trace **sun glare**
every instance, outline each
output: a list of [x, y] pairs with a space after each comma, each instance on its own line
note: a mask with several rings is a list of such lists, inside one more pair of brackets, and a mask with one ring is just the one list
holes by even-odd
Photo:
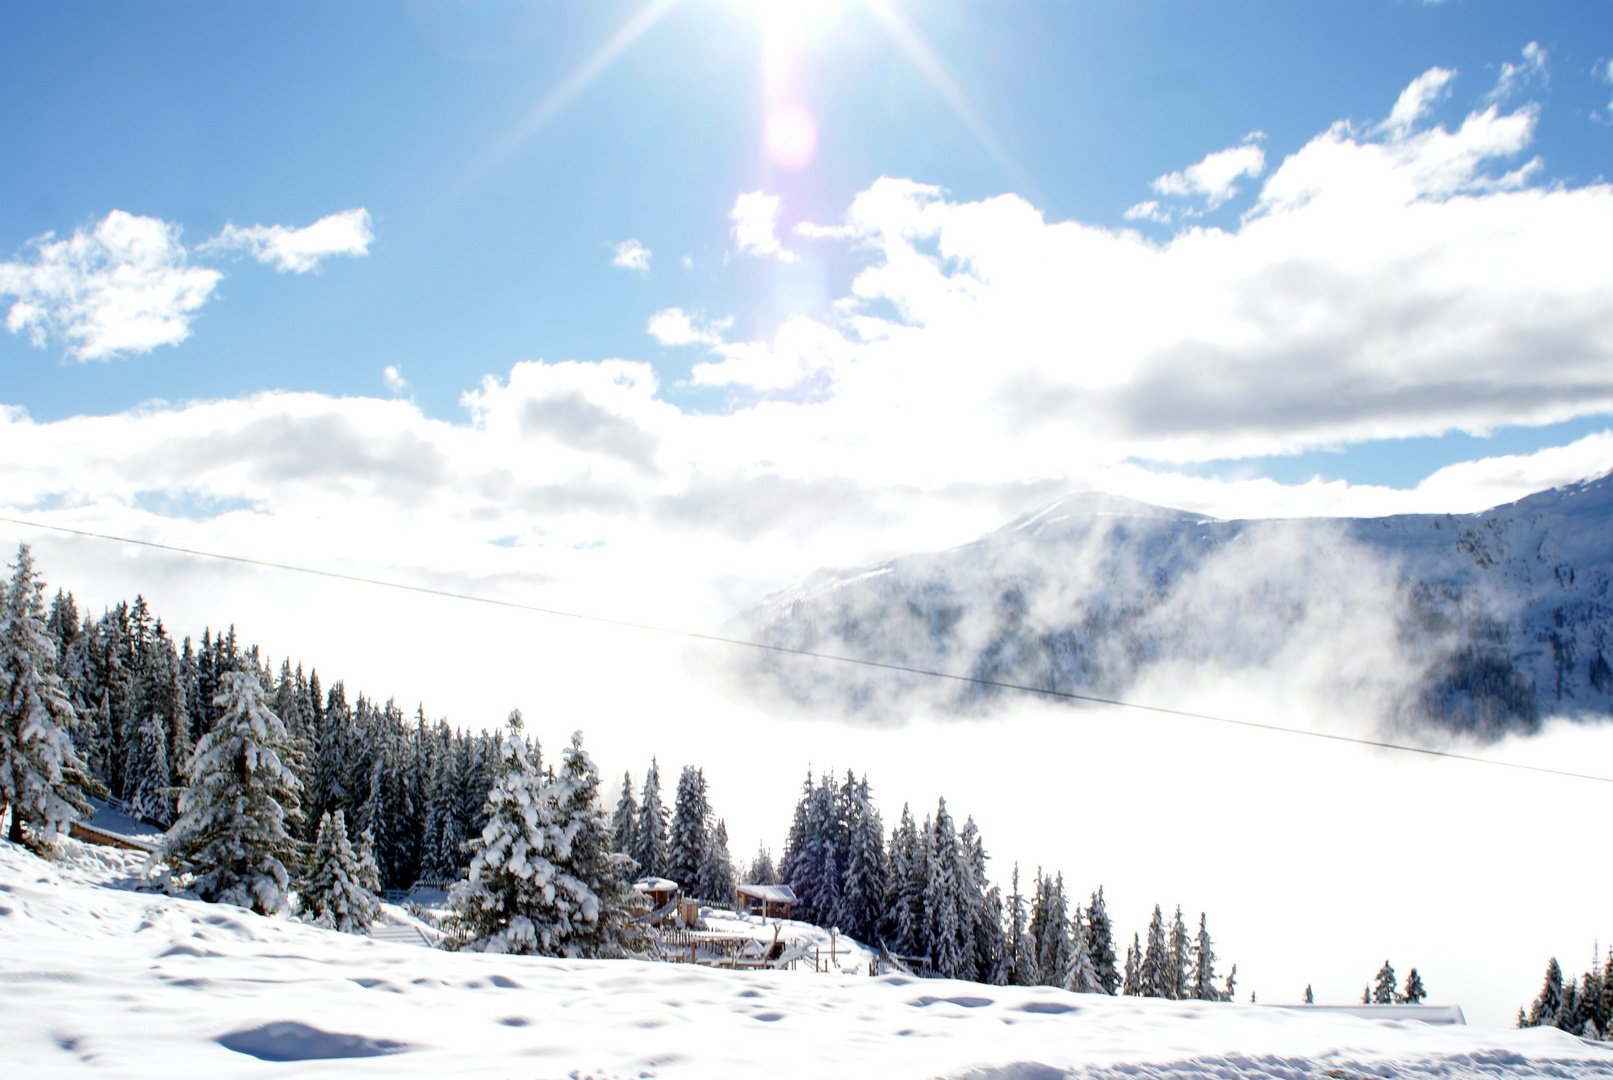
[[826, 17], [840, 4], [840, 0], [742, 0], [752, 10], [770, 35], [798, 36], [815, 23]]

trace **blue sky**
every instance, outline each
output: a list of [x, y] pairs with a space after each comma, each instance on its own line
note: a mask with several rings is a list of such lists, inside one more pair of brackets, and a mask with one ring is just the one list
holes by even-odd
[[[1541, 110], [1532, 148], [1544, 161], [1543, 181], [1579, 186], [1601, 178], [1613, 153], [1603, 61], [1613, 53], [1613, 15], [1597, 4], [1353, 4], [907, 3], [899, 7], [1006, 153], [992, 154], [874, 13], [860, 3], [826, 4], [796, 40], [798, 94], [818, 122], [818, 151], [803, 169], [779, 169], [762, 146], [764, 14], [742, 0], [684, 0], [504, 157], [487, 165], [491, 150], [642, 8], [643, 4], [8, 5], [0, 18], [0, 77], [8, 166], [0, 176], [0, 253], [15, 254], [47, 230], [63, 237], [117, 209], [179, 225], [192, 246], [231, 222], [303, 225], [346, 207], [367, 207], [376, 237], [365, 259], [330, 259], [317, 274], [279, 274], [245, 260], [211, 259], [226, 275], [183, 343], [103, 362], [64, 362], [59, 343], [34, 348], [23, 334], [0, 335], [0, 397], [40, 420], [123, 410], [143, 401], [225, 397], [267, 389], [384, 396], [381, 369], [395, 364], [429, 417], [461, 418], [460, 395], [519, 361], [628, 358], [653, 364], [665, 398], [693, 410], [725, 409], [733, 391], [679, 386], [698, 355], [657, 345], [643, 330], [651, 313], [671, 306], [734, 318], [732, 336], [765, 337], [790, 313], [820, 314], [865, 261], [839, 250], [793, 265], [733, 259], [728, 214], [737, 192], [761, 189], [783, 198], [782, 223], [837, 220], [855, 195], [881, 175], [938, 185], [957, 203], [1014, 191], [1047, 216], [1118, 228], [1152, 182], [1258, 130], [1273, 165], [1339, 119], [1376, 120], [1410, 80], [1436, 64], [1459, 73], [1432, 118], [1458, 124], [1530, 41], [1546, 49], [1548, 70], [1525, 89]], [[1457, 436], [1332, 451], [1215, 459], [1211, 471], [1302, 480], [1307, 473], [1403, 487], [1486, 448]], [[1586, 420], [1503, 432], [1506, 453], [1552, 445], [1606, 425]], [[611, 267], [612, 246], [632, 237], [654, 252], [647, 275]], [[1234, 229], [1256, 194], [1252, 183], [1201, 221]]]

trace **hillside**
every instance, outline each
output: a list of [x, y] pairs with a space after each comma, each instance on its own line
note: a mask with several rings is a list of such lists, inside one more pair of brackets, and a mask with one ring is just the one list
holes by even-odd
[[0, 842], [0, 1044], [11, 1072], [32, 1078], [87, 1076], [458, 1076], [778, 1078], [859, 1077], [1006, 1080], [1234, 1075], [1257, 1080], [1319, 1075], [1613, 1077], [1613, 1050], [1546, 1027], [1521, 1031], [1446, 1027], [1234, 1004], [1078, 995], [1056, 990], [793, 972], [737, 972], [635, 961], [572, 961], [443, 952], [340, 934], [234, 909], [137, 890], [138, 856], [63, 841], [53, 862]]
[[[1365, 519], [1220, 520], [1100, 494], [1065, 497], [957, 549], [903, 557], [877, 567], [823, 572], [740, 616], [728, 629], [773, 644], [1069, 692], [1121, 697], [1150, 676], [1190, 671], [1301, 673], [1313, 689], [1346, 699], [1400, 728], [1430, 725], [1484, 737], [1536, 729], [1546, 716], [1604, 716], [1613, 711], [1613, 598], [1613, 478], [1612, 474], [1469, 515], [1410, 515]], [[845, 709], [876, 719], [898, 719], [920, 703], [964, 713], [988, 708], [1001, 690], [764, 654], [742, 661], [752, 687], [809, 708]]]

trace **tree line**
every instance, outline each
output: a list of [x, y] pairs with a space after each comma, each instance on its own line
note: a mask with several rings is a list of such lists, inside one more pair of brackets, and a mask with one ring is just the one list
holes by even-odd
[[1613, 1024], [1613, 946], [1603, 961], [1594, 950], [1587, 970], [1577, 979], [1565, 978], [1564, 972], [1555, 956], [1549, 960], [1541, 990], [1527, 1010], [1520, 1007], [1517, 1019], [1517, 1027], [1551, 1026], [1594, 1041], [1606, 1039]]
[[[471, 733], [359, 694], [351, 703], [340, 679], [323, 689], [318, 673], [283, 660], [278, 669], [228, 631], [175, 642], [141, 597], [86, 618], [65, 590], [47, 607], [30, 552], [23, 546], [5, 597], [7, 663], [28, 669], [7, 677], [3, 787], [16, 839], [26, 821], [46, 839], [89, 810], [82, 793], [111, 793], [167, 829], [171, 872], [199, 895], [267, 912], [281, 909], [293, 888], [301, 893], [305, 915], [325, 925], [362, 931], [377, 914], [376, 893], [426, 879], [458, 881], [453, 940], [462, 946], [584, 953], [624, 949], [631, 878], [670, 877], [692, 895], [731, 905], [737, 881], [724, 820], [713, 812], [703, 769], [684, 767], [670, 812], [662, 799], [659, 763], [653, 759], [637, 796], [630, 776], [609, 822], [597, 811], [597, 775], [575, 738], [558, 773], [544, 767], [537, 741], [524, 736], [518, 711], [504, 734]], [[1021, 895], [1017, 867], [1009, 896], [987, 880], [985, 847], [972, 817], [959, 829], [943, 801], [920, 824], [906, 807], [888, 842], [867, 780], [848, 772], [843, 782], [807, 775], [777, 870], [764, 848], [746, 874], [755, 883], [788, 882], [800, 899], [798, 916], [885, 946], [929, 974], [971, 980], [1174, 997], [1229, 998], [1232, 982], [1216, 985], [1208, 930], [1189, 942], [1179, 909], [1168, 938], [1158, 908], [1145, 947], [1136, 938], [1120, 975], [1101, 888], [1086, 906], [1067, 901], [1062, 877], [1037, 874], [1032, 895]], [[42, 701], [54, 742], [24, 748], [19, 738]], [[529, 872], [541, 863], [573, 898], [570, 914], [554, 909], [555, 885]], [[534, 887], [552, 910], [542, 919], [529, 909]]]

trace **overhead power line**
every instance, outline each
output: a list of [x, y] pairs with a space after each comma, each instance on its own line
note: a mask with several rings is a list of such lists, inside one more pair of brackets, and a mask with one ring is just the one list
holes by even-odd
[[1388, 741], [1311, 730], [1080, 693], [799, 648], [572, 611], [341, 572], [203, 550], [0, 515], [1, 522], [32, 528], [263, 568], [267, 568], [568, 619], [773, 653], [814, 659], [1061, 700], [1116, 707], [1263, 731], [1595, 782], [1613, 784], [1613, 778]]

